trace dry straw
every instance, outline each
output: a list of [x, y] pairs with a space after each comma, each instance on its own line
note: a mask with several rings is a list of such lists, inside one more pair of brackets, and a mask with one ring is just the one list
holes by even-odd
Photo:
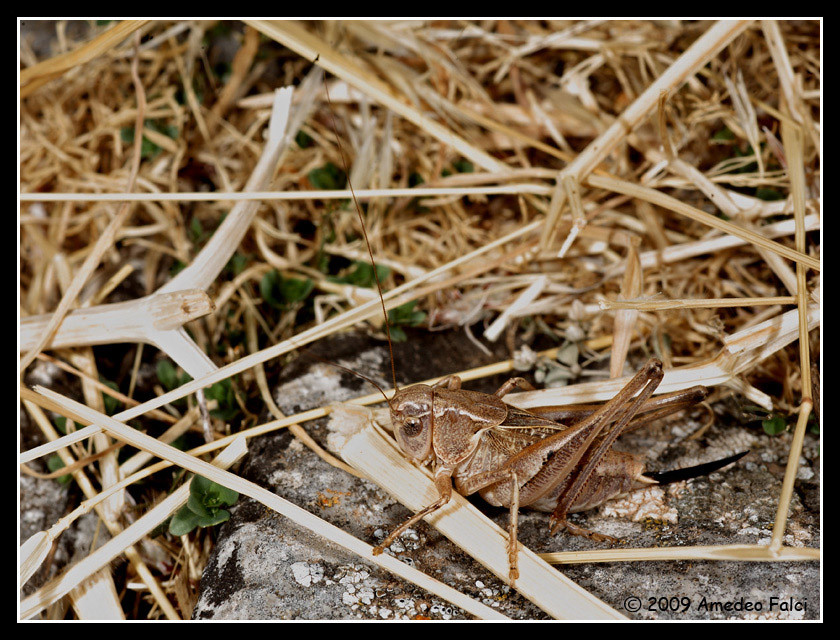
[[[783, 546], [789, 506], [809, 416], [820, 405], [811, 390], [811, 349], [820, 347], [819, 40], [810, 26], [776, 22], [725, 21], [709, 24], [591, 21], [570, 23], [279, 22], [252, 20], [246, 23], [227, 78], [214, 80], [201, 42], [214, 23], [124, 21], [78, 44], [67, 40], [66, 23], [56, 23], [58, 54], [43, 60], [21, 39], [20, 373], [50, 360], [83, 382], [84, 405], [47, 389], [19, 388], [26, 412], [49, 442], [20, 455], [25, 464], [58, 451], [86, 496], [84, 503], [21, 546], [21, 582], [40, 568], [56, 538], [79, 516], [95, 509], [113, 537], [108, 544], [54, 578], [21, 602], [21, 616], [55, 615], [60, 597], [68, 594], [79, 617], [123, 617], [109, 561], [125, 554], [151, 593], [152, 617], [189, 617], [190, 605], [169, 577], [154, 575], [134, 546], [186, 499], [183, 486], [127, 527], [119, 510], [125, 487], [170, 465], [207, 474], [480, 617], [499, 617], [492, 610], [386, 556], [373, 557], [367, 544], [198, 457], [285, 426], [331, 464], [373, 479], [414, 510], [430, 501], [428, 478], [402, 461], [382, 434], [365, 425], [344, 441], [343, 462], [322, 449], [305, 431], [305, 422], [332, 413], [330, 405], [287, 417], [274, 405], [264, 364], [316, 340], [368, 321], [381, 326], [380, 302], [366, 290], [334, 283], [312, 266], [320, 253], [365, 260], [353, 212], [331, 209], [334, 243], [298, 231], [351, 193], [310, 189], [308, 173], [329, 161], [341, 165], [331, 120], [334, 114], [350, 156], [356, 196], [366, 203], [367, 230], [378, 262], [391, 268], [395, 281], [384, 297], [389, 310], [412, 300], [456, 326], [484, 320], [487, 338], [510, 340], [528, 315], [556, 334], [581, 329], [586, 347], [612, 359], [612, 379], [509, 397], [520, 406], [605, 400], [620, 388], [626, 361], [642, 343], [656, 349], [668, 366], [662, 392], [699, 384], [736, 391], [758, 405], [798, 415], [770, 545], [608, 550], [540, 558], [523, 548], [519, 590], [553, 617], [614, 618], [622, 616], [547, 566], [549, 562], [604, 562], [656, 559], [810, 560], [820, 551]], [[122, 394], [129, 409], [104, 417], [93, 346], [120, 342], [153, 345], [193, 377], [193, 381], [141, 404]], [[505, 533], [458, 497], [431, 521], [489, 569], [506, 578]], [[257, 283], [273, 267], [288, 276], [311, 278], [318, 291], [317, 323], [296, 327], [293, 313], [273, 327], [261, 311]], [[217, 434], [201, 390], [236, 374], [269, 406], [273, 421], [247, 421], [241, 433]], [[207, 356], [213, 343], [223, 343], [226, 317], [247, 334], [249, 355], [232, 351], [218, 363]], [[124, 425], [153, 413], [171, 415], [169, 430], [156, 441]], [[166, 444], [198, 421], [211, 442], [186, 455]], [[284, 45], [279, 83], [260, 54], [262, 35]], [[235, 252], [244, 247], [257, 255], [255, 262], [226, 283], [219, 276]], [[221, 224], [198, 252], [188, 232], [187, 212], [199, 223]], [[91, 425], [59, 437], [43, 409]], [[145, 285], [132, 299], [106, 303], [121, 284], [136, 277]], [[120, 132], [132, 126], [158, 149], [141, 160], [139, 135], [132, 149]], [[465, 380], [513, 370], [513, 360], [461, 373]], [[113, 437], [142, 449], [129, 461], [116, 466]], [[775, 378], [785, 393], [772, 397], [752, 384], [759, 378]], [[198, 404], [181, 414], [171, 404], [194, 393]], [[162, 276], [174, 259], [187, 265], [175, 277]], [[132, 363], [132, 390], [144, 355], [139, 347]], [[464, 158], [475, 170], [446, 176]], [[221, 452], [218, 465], [226, 468], [239, 453]], [[756, 198], [757, 189], [782, 195], [778, 201]], [[326, 70], [333, 107], [328, 108], [323, 87]], [[362, 405], [380, 402], [376, 393], [353, 402]], [[408, 185], [413, 173], [426, 180], [420, 188]], [[313, 144], [291, 143], [301, 131]], [[427, 209], [422, 217], [411, 213], [418, 201]], [[95, 454], [80, 447], [96, 438]], [[174, 125], [177, 135], [153, 124]]]

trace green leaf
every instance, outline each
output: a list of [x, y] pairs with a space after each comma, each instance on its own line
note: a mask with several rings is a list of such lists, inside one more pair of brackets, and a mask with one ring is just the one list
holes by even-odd
[[812, 412], [808, 420], [808, 428], [811, 433], [818, 436], [820, 433], [820, 422], [816, 419], [816, 415]]
[[314, 282], [309, 279], [285, 278], [275, 269], [265, 274], [260, 281], [260, 292], [263, 300], [271, 306], [285, 311], [291, 306], [306, 299], [314, 288]]
[[735, 139], [735, 135], [728, 127], [724, 127], [716, 132], [712, 137], [712, 142], [729, 142]]
[[[176, 126], [167, 124], [156, 120], [145, 120], [144, 127], [156, 132], [161, 133], [173, 139], [178, 137], [179, 131]], [[141, 158], [146, 159], [155, 157], [163, 149], [144, 136], [141, 145]], [[120, 129], [120, 138], [125, 144], [130, 145], [134, 143], [135, 133], [135, 126], [127, 126]]]
[[[122, 402], [110, 395], [103, 393], [103, 402], [106, 415], [114, 415], [122, 406]], [[106, 380], [100, 379], [101, 382], [110, 388], [115, 391], [120, 391], [116, 383]]]
[[426, 312], [413, 310], [416, 305], [416, 301], [410, 301], [410, 302], [390, 310], [388, 314], [389, 320], [389, 330], [392, 341], [401, 342], [405, 341], [407, 337], [400, 325], [412, 327], [417, 326], [426, 320]]
[[80, 429], [79, 425], [72, 422], [72, 420], [68, 426], [68, 419], [62, 416], [60, 416], [55, 418], [55, 423], [56, 427], [61, 433], [66, 435], [69, 431], [71, 427], [73, 431]]
[[156, 367], [157, 377], [162, 386], [168, 391], [175, 389], [178, 385], [178, 378], [176, 369], [172, 362], [167, 359], [158, 360]]
[[453, 162], [453, 166], [458, 173], [474, 173], [474, 165], [470, 161], [462, 159], [458, 161]]
[[[340, 277], [331, 276], [327, 279], [333, 282], [353, 285], [358, 287], [371, 288], [376, 287], [376, 282], [373, 266], [369, 263], [361, 261], [354, 261], [352, 270]], [[387, 278], [390, 273], [390, 268], [380, 265], [376, 265], [376, 272], [379, 282], [383, 282]]]
[[755, 196], [760, 199], [766, 201], [773, 201], [784, 200], [786, 196], [782, 193], [774, 188], [766, 187], [760, 187], [756, 189]]
[[191, 479], [190, 488], [191, 495], [203, 496], [209, 491], [214, 483], [213, 481], [203, 476], [196, 475]]
[[212, 416], [224, 421], [229, 421], [239, 414], [240, 410], [230, 377], [214, 384], [204, 392], [208, 400], [216, 400], [219, 406], [210, 412]]
[[175, 536], [182, 536], [189, 533], [198, 526], [201, 517], [193, 512], [185, 506], [180, 509], [171, 519], [169, 525], [169, 532]]
[[308, 279], [286, 278], [282, 280], [281, 291], [284, 299], [288, 305], [305, 300], [314, 288], [314, 284], [312, 280]]
[[223, 505], [231, 506], [238, 500], [239, 493], [204, 477], [196, 475], [192, 480], [190, 490], [192, 495], [200, 497], [204, 502], [205, 506], [212, 507]]
[[208, 527], [223, 523], [230, 518], [230, 512], [220, 507], [233, 505], [238, 499], [239, 494], [202, 476], [194, 476], [190, 483], [190, 495], [186, 505], [180, 509], [170, 521], [169, 530], [173, 535], [185, 535], [197, 527]]
[[224, 509], [218, 509], [211, 515], [207, 517], [200, 517], [198, 521], [199, 526], [204, 527], [216, 526], [225, 522], [230, 519], [230, 512]]
[[236, 276], [243, 272], [249, 261], [249, 257], [238, 252], [231, 257], [226, 266], [225, 270], [230, 272], [232, 275]]
[[787, 423], [784, 417], [776, 414], [771, 414], [769, 417], [761, 422], [765, 432], [769, 435], [774, 436], [784, 432], [787, 428]]
[[213, 482], [214, 487], [214, 491], [220, 504], [231, 506], [236, 503], [239, 498], [238, 492], [222, 485]]
[[295, 137], [295, 141], [298, 146], [302, 149], [307, 148], [313, 144], [313, 139], [303, 130], [299, 130]]
[[212, 515], [210, 508], [203, 503], [204, 495], [191, 494], [188, 499], [187, 506], [190, 511], [199, 516], [207, 518]]
[[389, 321], [393, 326], [398, 325], [417, 326], [423, 322], [426, 318], [426, 313], [421, 311], [414, 310], [417, 301], [414, 300], [393, 309], [389, 311]]
[[[47, 458], [47, 467], [51, 473], [60, 470], [66, 466], [61, 458], [58, 454], [54, 454]], [[72, 476], [68, 474], [54, 478], [59, 483], [65, 485], [72, 481]]]
[[190, 241], [194, 244], [200, 244], [203, 240], [205, 236], [205, 232], [200, 220], [196, 217], [193, 217], [190, 221], [187, 234]]
[[331, 162], [329, 162], [320, 168], [312, 169], [308, 174], [308, 178], [313, 187], [320, 190], [334, 190], [343, 189], [346, 184], [346, 177], [343, 171]]

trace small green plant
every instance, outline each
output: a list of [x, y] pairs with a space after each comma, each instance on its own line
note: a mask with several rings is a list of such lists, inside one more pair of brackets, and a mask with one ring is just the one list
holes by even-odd
[[[54, 422], [59, 432], [65, 435], [71, 430], [74, 431], [79, 429], [81, 427], [79, 425], [73, 422], [62, 416], [59, 416], [55, 418]], [[68, 421], [70, 423], [68, 426]]]
[[[65, 467], [66, 466], [61, 458], [58, 454], [54, 454], [47, 458], [47, 466], [50, 472], [53, 473]], [[54, 478], [60, 485], [68, 485], [72, 480], [72, 476], [68, 474]]]
[[209, 412], [213, 417], [226, 422], [231, 420], [240, 413], [240, 409], [232, 383], [229, 377], [212, 385], [205, 393], [207, 400], [216, 400], [217, 408]]
[[299, 148], [305, 149], [313, 145], [314, 140], [302, 129], [298, 131], [295, 137], [295, 141]]
[[313, 169], [307, 174], [309, 181], [315, 189], [322, 190], [335, 190], [344, 188], [347, 180], [345, 172], [332, 163], [328, 162], [321, 167]]
[[[163, 134], [172, 139], [177, 139], [179, 132], [177, 127], [173, 125], [168, 125], [155, 120], [145, 120], [144, 127], [152, 131]], [[144, 159], [154, 158], [162, 150], [161, 147], [149, 140], [144, 135], [141, 145], [141, 157]], [[134, 144], [135, 130], [134, 126], [127, 126], [120, 129], [120, 138], [126, 145]]]
[[[122, 402], [109, 394], [103, 393], [102, 396], [106, 415], [115, 415], [122, 406]], [[100, 378], [101, 382], [110, 388], [115, 391], [119, 391], [119, 387], [116, 383]]]
[[412, 301], [391, 310], [388, 312], [391, 339], [396, 342], [403, 342], [408, 338], [401, 326], [415, 327], [422, 323], [426, 318], [426, 312], [415, 311], [416, 301]]
[[175, 389], [192, 380], [192, 378], [187, 374], [178, 370], [170, 360], [166, 359], [162, 359], [157, 362], [156, 368], [157, 378], [166, 391], [170, 391]]
[[237, 251], [229, 260], [225, 267], [224, 271], [232, 276], [236, 276], [242, 273], [247, 266], [250, 260], [250, 257]]
[[[785, 416], [781, 414], [770, 412], [758, 406], [750, 405], [744, 407], [744, 411], [756, 421], [760, 421], [763, 429], [765, 433], [771, 436], [775, 436], [790, 430], [795, 426], [796, 420], [796, 416]], [[809, 429], [814, 433], [818, 433], [819, 428], [815, 420], [809, 421]], [[815, 417], [812, 414], [811, 418]]]
[[223, 507], [234, 505], [238, 498], [238, 493], [201, 476], [194, 476], [190, 484], [190, 495], [186, 505], [179, 510], [170, 520], [169, 531], [172, 535], [182, 536], [187, 534], [197, 527], [206, 527], [218, 525], [230, 519], [230, 512]]
[[329, 276], [328, 280], [332, 282], [366, 288], [375, 288], [377, 277], [380, 283], [384, 281], [390, 273], [390, 268], [380, 265], [376, 265], [376, 278], [374, 276], [373, 266], [369, 263], [362, 261], [354, 261], [352, 269], [343, 276]]
[[260, 293], [264, 301], [273, 307], [282, 310], [288, 310], [295, 304], [304, 301], [313, 290], [314, 284], [311, 279], [285, 278], [275, 269], [265, 274], [260, 281]]
[[778, 414], [769, 414], [762, 422], [762, 426], [766, 434], [773, 436], [780, 434], [787, 430], [788, 424], [784, 417]]

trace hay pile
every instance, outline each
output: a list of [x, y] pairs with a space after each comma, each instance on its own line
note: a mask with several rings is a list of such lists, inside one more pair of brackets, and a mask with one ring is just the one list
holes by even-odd
[[[821, 24], [815, 21], [718, 24], [673, 22], [411, 22], [243, 23], [129, 21], [117, 24], [49, 24], [46, 50], [33, 25], [22, 25], [20, 44], [20, 333], [22, 374], [48, 365], [64, 369], [91, 409], [106, 412], [107, 397], [117, 399], [123, 422], [142, 415], [174, 428], [167, 441], [189, 430], [220, 446], [228, 435], [276, 429], [282, 417], [271, 401], [263, 364], [329, 333], [367, 321], [381, 331], [382, 316], [354, 201], [362, 203], [366, 232], [396, 326], [460, 327], [471, 341], [507, 339], [515, 366], [558, 388], [560, 401], [603, 399], [615, 391], [599, 363], [609, 361], [609, 378], [620, 378], [645, 356], [658, 355], [671, 373], [662, 390], [706, 382], [723, 398], [734, 391], [797, 433], [792, 445], [792, 474], [818, 383], [820, 284]], [[144, 616], [189, 616], [185, 570], [202, 553], [174, 539], [161, 546], [157, 572], [134, 550], [128, 557], [153, 594]], [[75, 472], [89, 499], [147, 461], [118, 462], [112, 442], [102, 433], [60, 453]], [[57, 408], [22, 385], [27, 417], [56, 439], [43, 408]], [[120, 490], [97, 506], [113, 537], [122, 532]], [[774, 544], [779, 549], [793, 477], [782, 494]], [[545, 357], [519, 349], [541, 337], [560, 347]], [[141, 345], [105, 355], [90, 346], [124, 342]], [[215, 391], [181, 406], [173, 402], [213, 383]], [[259, 426], [257, 413], [268, 402], [277, 421]], [[38, 612], [56, 599], [45, 595], [31, 610]], [[199, 382], [179, 388], [184, 372]]]

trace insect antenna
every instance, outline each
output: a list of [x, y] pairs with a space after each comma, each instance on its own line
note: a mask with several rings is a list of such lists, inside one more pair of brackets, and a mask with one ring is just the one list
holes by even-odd
[[371, 378], [352, 369], [339, 364], [335, 362], [321, 357], [304, 347], [300, 345], [299, 350], [307, 355], [308, 357], [356, 376], [364, 380], [376, 388], [383, 396], [387, 404], [390, 402], [387, 394], [379, 384]]
[[[325, 74], [324, 75], [324, 85], [327, 101], [330, 107], [330, 113], [331, 121], [343, 167], [359, 220], [367, 249], [373, 268], [373, 273], [378, 291], [383, 314], [390, 356], [392, 378], [395, 391], [398, 391], [393, 344], [391, 336], [389, 317], [385, 306], [381, 283], [377, 271], [372, 249], [367, 233], [361, 209], [351, 182], [350, 174], [338, 133], [333, 106], [330, 97]], [[361, 374], [355, 374], [369, 381], [382, 391], [380, 387]]]

